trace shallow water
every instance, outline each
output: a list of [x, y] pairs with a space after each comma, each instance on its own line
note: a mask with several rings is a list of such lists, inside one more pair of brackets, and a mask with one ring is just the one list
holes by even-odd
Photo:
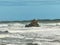
[[[0, 38], [0, 45], [1, 43], [4, 44], [12, 44], [10, 45], [15, 44], [20, 45], [18, 44], [22, 45], [26, 45], [26, 43], [33, 42], [34, 43], [38, 43], [40, 45], [59, 45], [60, 43], [60, 35], [55, 34], [57, 35], [53, 34], [45, 34], [45, 32], [40, 32], [42, 33], [36, 32], [29, 32], [23, 33], [19, 32], [21, 33], [14, 33], [16, 34], [10, 33], [6, 34], [9, 35], [8, 37]], [[4, 35], [5, 35], [5, 34], [4, 33]]]
[[[58, 25], [56, 26], [55, 22], [54, 25], [52, 25], [53, 23], [48, 24], [50, 23], [46, 24], [41, 24], [41, 27], [31, 27], [27, 28], [23, 26], [26, 24], [16, 23], [13, 24], [11, 23], [7, 24], [0, 24], [0, 45], [27, 45], [27, 43], [34, 43], [32, 44], [37, 43], [39, 45], [60, 45], [60, 26]], [[8, 32], [7, 33], [5, 32], [7, 29]], [[37, 30], [39, 31], [34, 31]], [[14, 32], [15, 30], [15, 34]], [[33, 31], [30, 31], [31, 30]], [[12, 33], [12, 31], [13, 31], [13, 32]], [[18, 32], [17, 33], [17, 31], [18, 31]]]

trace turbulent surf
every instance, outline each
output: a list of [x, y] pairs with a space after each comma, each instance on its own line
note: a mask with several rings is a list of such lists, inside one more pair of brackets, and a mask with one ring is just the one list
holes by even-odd
[[[21, 23], [19, 22], [20, 23], [16, 22], [14, 23], [1, 23], [0, 26], [0, 45], [30, 45], [28, 44], [35, 45], [35, 44], [38, 45], [60, 45], [60, 23], [59, 22], [57, 23], [37, 23], [41, 26], [39, 27], [26, 27], [24, 26], [31, 23], [29, 22], [24, 23], [26, 22]], [[31, 44], [31, 43], [32, 43], [33, 44]]]

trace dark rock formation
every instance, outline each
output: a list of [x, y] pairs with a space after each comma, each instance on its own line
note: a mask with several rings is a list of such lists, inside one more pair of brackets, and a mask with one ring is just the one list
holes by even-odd
[[30, 24], [24, 26], [27, 27], [39, 27], [38, 21], [34, 19], [35, 20], [32, 20]]

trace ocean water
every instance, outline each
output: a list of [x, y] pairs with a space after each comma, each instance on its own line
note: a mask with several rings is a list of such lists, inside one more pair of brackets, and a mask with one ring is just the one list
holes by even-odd
[[40, 27], [25, 27], [26, 24], [29, 24], [29, 22], [25, 23], [4, 23], [0, 24], [0, 45], [28, 45], [28, 43], [36, 44], [41, 45], [60, 45], [60, 22], [58, 23], [39, 23]]

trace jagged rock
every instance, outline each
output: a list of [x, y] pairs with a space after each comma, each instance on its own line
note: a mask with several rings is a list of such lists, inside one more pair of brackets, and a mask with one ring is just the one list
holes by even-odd
[[30, 24], [24, 26], [27, 27], [39, 27], [38, 21], [34, 19], [35, 20], [32, 20]]

